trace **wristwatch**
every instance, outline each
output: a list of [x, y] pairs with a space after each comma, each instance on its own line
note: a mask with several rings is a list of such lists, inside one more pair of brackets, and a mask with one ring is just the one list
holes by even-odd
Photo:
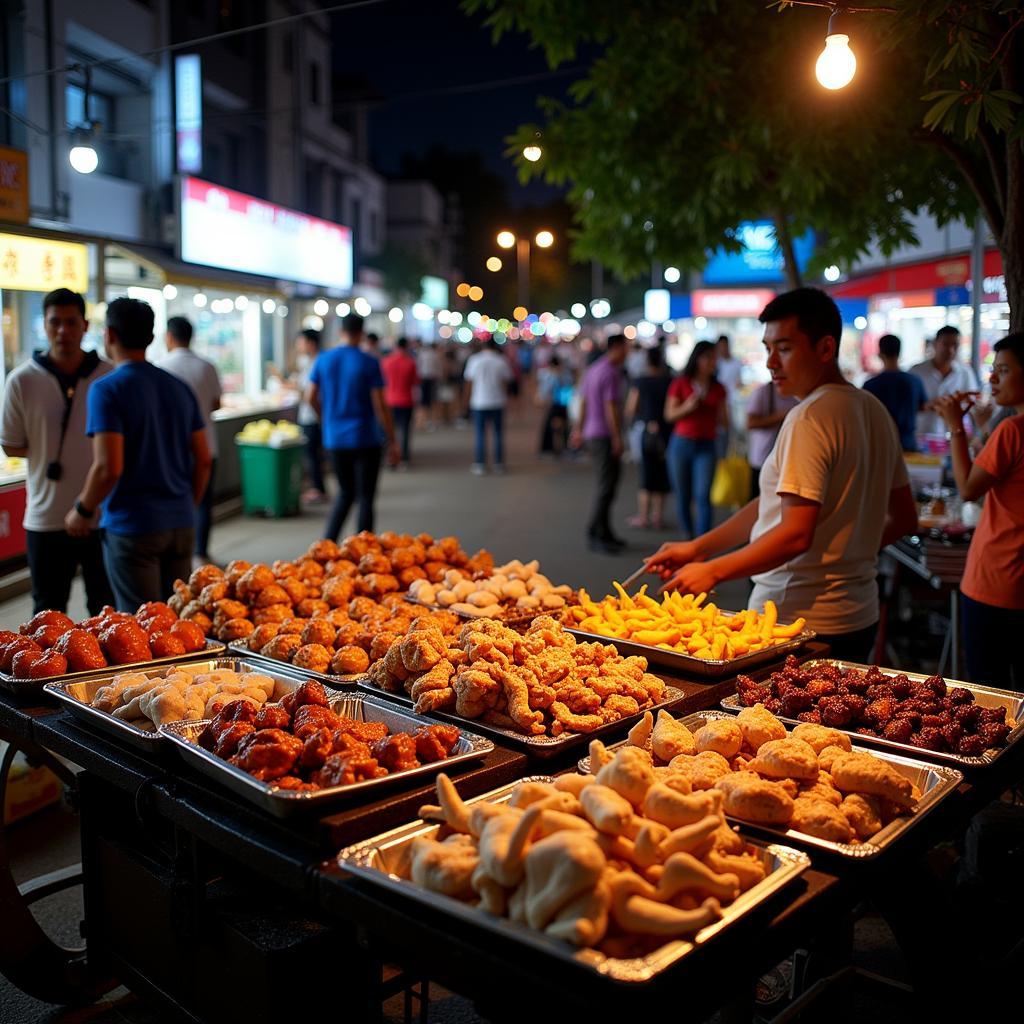
[[80, 500], [76, 500], [75, 505], [75, 511], [82, 517], [86, 519], [90, 519], [95, 515], [95, 510], [86, 508]]

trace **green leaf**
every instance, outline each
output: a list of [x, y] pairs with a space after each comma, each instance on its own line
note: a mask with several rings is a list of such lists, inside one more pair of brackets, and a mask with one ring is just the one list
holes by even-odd
[[928, 94], [924, 99], [937, 96], [942, 96], [928, 110], [924, 115], [922, 122], [925, 127], [931, 129], [939, 128], [945, 120], [948, 113], [961, 98], [962, 93], [951, 91]]

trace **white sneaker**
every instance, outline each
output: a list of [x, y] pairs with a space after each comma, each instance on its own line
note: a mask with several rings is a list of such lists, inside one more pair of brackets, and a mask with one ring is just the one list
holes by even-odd
[[485, 475], [487, 470], [485, 464], [474, 463], [471, 467], [471, 473], [478, 476]]

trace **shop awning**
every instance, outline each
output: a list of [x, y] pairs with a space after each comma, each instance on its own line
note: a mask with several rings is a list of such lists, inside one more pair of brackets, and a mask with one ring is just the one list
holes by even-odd
[[136, 244], [128, 245], [112, 242], [107, 245], [107, 252], [148, 265], [163, 275], [168, 283], [183, 284], [204, 287], [223, 287], [230, 290], [248, 290], [275, 297], [284, 297], [278, 280], [183, 262], [167, 251], [157, 247]]
[[[938, 259], [885, 268], [832, 286], [827, 289], [834, 298], [869, 298], [880, 294], [913, 293], [934, 290], [965, 287], [971, 278], [970, 253], [946, 256]], [[998, 250], [992, 249], [985, 252], [984, 277], [995, 277], [1003, 274], [1002, 260]]]

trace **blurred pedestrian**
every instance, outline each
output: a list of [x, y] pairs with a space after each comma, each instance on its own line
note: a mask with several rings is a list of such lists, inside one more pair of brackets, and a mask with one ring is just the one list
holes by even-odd
[[325, 501], [326, 491], [323, 470], [324, 453], [322, 432], [319, 415], [305, 398], [312, 369], [321, 347], [321, 333], [313, 329], [303, 329], [296, 338], [295, 373], [291, 379], [298, 388], [300, 397], [297, 418], [307, 442], [304, 453], [310, 480], [310, 487], [303, 495], [303, 501], [310, 503]]
[[436, 345], [424, 339], [419, 345], [416, 352], [416, 358], [420, 387], [421, 426], [432, 432], [435, 428], [435, 405], [437, 397], [437, 387], [442, 374], [441, 361]]
[[325, 529], [325, 538], [337, 541], [352, 506], [358, 500], [357, 530], [374, 530], [374, 506], [382, 452], [379, 429], [386, 435], [388, 462], [393, 465], [400, 460], [390, 411], [384, 399], [384, 382], [379, 361], [362, 350], [364, 317], [351, 313], [342, 319], [339, 346], [319, 355], [311, 371], [306, 397], [321, 419], [324, 444], [328, 451], [339, 483], [339, 491]]
[[187, 383], [195, 394], [204, 423], [211, 462], [209, 482], [196, 510], [195, 541], [195, 557], [201, 563], [210, 563], [209, 540], [211, 531], [215, 473], [219, 451], [212, 414], [221, 407], [222, 386], [214, 365], [191, 350], [193, 327], [188, 318], [176, 316], [168, 319], [165, 342], [168, 354], [156, 365]]
[[542, 456], [549, 455], [560, 456], [565, 450], [568, 439], [568, 418], [567, 397], [572, 391], [572, 371], [563, 365], [557, 354], [552, 354], [537, 372], [536, 403], [545, 409], [539, 451]]
[[924, 411], [918, 413], [917, 434], [945, 434], [945, 427], [941, 417], [932, 405], [938, 397], [959, 392], [977, 394], [979, 390], [979, 384], [973, 368], [959, 361], [960, 330], [948, 324], [937, 331], [932, 347], [932, 357], [913, 366], [909, 372], [919, 378], [923, 386], [927, 401]]
[[666, 401], [671, 381], [660, 347], [645, 350], [646, 372], [632, 381], [626, 400], [625, 419], [639, 426], [639, 481], [637, 513], [627, 521], [631, 527], [662, 529], [664, 525], [664, 497], [670, 490], [666, 458], [671, 429], [664, 417]]
[[924, 410], [927, 400], [921, 378], [914, 374], [901, 371], [899, 365], [901, 342], [897, 336], [888, 334], [881, 337], [878, 343], [879, 353], [883, 366], [883, 371], [864, 382], [863, 388], [880, 400], [889, 412], [897, 426], [903, 451], [916, 452], [919, 448], [915, 432], [918, 414]]
[[729, 336], [721, 333], [715, 344], [717, 358], [716, 367], [716, 378], [726, 392], [729, 417], [726, 423], [718, 427], [716, 439], [717, 443], [716, 452], [719, 459], [725, 458], [728, 453], [732, 420], [741, 398], [742, 372], [742, 363], [732, 356]]
[[514, 416], [518, 412], [520, 395], [522, 387], [523, 377], [521, 365], [515, 347], [506, 343], [501, 352], [508, 363], [511, 375], [508, 382], [507, 390], [508, 394], [507, 409], [510, 415]]
[[648, 370], [647, 351], [637, 338], [633, 343], [625, 363], [625, 370], [628, 380], [632, 382], [646, 375]]
[[7, 456], [27, 458], [27, 499], [24, 520], [34, 613], [44, 610], [66, 611], [73, 578], [81, 565], [88, 609], [94, 615], [114, 599], [103, 562], [101, 534], [95, 527], [74, 537], [66, 530], [65, 517], [84, 485], [93, 452], [86, 432], [87, 396], [93, 384], [113, 370], [113, 364], [82, 348], [82, 341], [89, 327], [82, 295], [62, 287], [43, 297], [43, 320], [48, 346], [12, 372], [4, 387], [1, 444]]
[[605, 352], [588, 367], [581, 381], [579, 418], [574, 440], [581, 439], [588, 449], [595, 467], [596, 481], [594, 500], [587, 531], [588, 546], [593, 550], [615, 555], [625, 547], [625, 541], [615, 535], [611, 526], [611, 514], [620, 476], [623, 450], [621, 409], [623, 386], [623, 367], [627, 354], [626, 338], [622, 333], [608, 337]]
[[746, 422], [747, 430], [747, 455], [751, 470], [751, 497], [756, 498], [760, 493], [760, 471], [772, 450], [787, 413], [798, 404], [799, 399], [792, 396], [779, 394], [774, 381], [768, 381], [754, 390], [749, 399]]
[[482, 475], [487, 472], [486, 432], [489, 425], [494, 434], [494, 472], [500, 475], [505, 472], [504, 453], [504, 412], [507, 401], [508, 388], [513, 376], [510, 364], [492, 338], [486, 342], [482, 350], [471, 356], [467, 361], [464, 372], [464, 381], [470, 386], [469, 406], [475, 425], [475, 455], [471, 471], [476, 475]]
[[99, 525], [104, 531], [104, 560], [120, 611], [131, 612], [147, 601], [163, 600], [172, 593], [174, 581], [191, 574], [195, 535], [195, 510], [207, 489], [212, 464], [203, 417], [193, 390], [185, 381], [146, 361], [146, 349], [153, 340], [154, 314], [149, 304], [129, 297], [112, 300], [106, 311], [105, 346], [117, 369], [93, 384], [88, 396], [87, 432], [93, 439], [92, 463], [82, 491], [65, 521], [69, 534], [83, 537], [93, 528], [98, 508], [103, 505]]
[[444, 345], [441, 354], [441, 367], [442, 375], [438, 390], [438, 399], [442, 423], [449, 426], [458, 416], [458, 400], [461, 390], [462, 370], [452, 345]]
[[364, 339], [360, 346], [361, 350], [379, 361], [381, 357], [380, 344], [380, 339], [378, 334], [374, 332], [369, 332], [364, 335]]
[[415, 389], [419, 382], [416, 360], [408, 353], [408, 339], [403, 336], [398, 338], [394, 350], [381, 360], [381, 369], [385, 383], [385, 401], [389, 408], [400, 440], [401, 460], [397, 468], [408, 469], [410, 462], [410, 437], [415, 406]]
[[[690, 538], [704, 534], [710, 529], [712, 516], [710, 494], [717, 459], [716, 438], [721, 430], [728, 430], [728, 401], [725, 389], [716, 377], [717, 354], [715, 345], [706, 340], [696, 344], [682, 373], [669, 386], [664, 418], [674, 428], [668, 450], [668, 468], [676, 499], [679, 527]], [[696, 504], [696, 529], [692, 508]]]

